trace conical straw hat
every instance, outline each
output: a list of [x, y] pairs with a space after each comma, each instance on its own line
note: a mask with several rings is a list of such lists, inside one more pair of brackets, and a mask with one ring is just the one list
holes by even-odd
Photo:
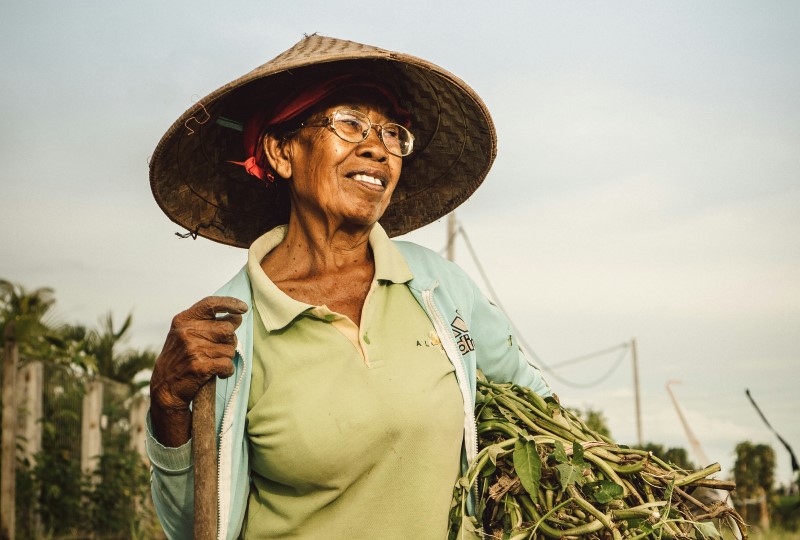
[[473, 90], [457, 77], [430, 62], [408, 55], [340, 39], [311, 35], [268, 62], [206, 96], [188, 110], [170, 127], [157, 146], [150, 162], [150, 183], [156, 201], [169, 218], [192, 234], [230, 245], [245, 247], [266, 231], [288, 221], [289, 197], [279, 178], [273, 186], [267, 186], [230, 161], [241, 161], [245, 158], [242, 137], [243, 125], [255, 112], [276, 103], [303, 86], [304, 81], [346, 73], [368, 73], [395, 91], [403, 107], [409, 111], [415, 140], [414, 152], [403, 159], [402, 174], [389, 206], [380, 222], [390, 236], [403, 234], [439, 219], [465, 201], [479, 186], [488, 172], [496, 154], [496, 133], [486, 106]]

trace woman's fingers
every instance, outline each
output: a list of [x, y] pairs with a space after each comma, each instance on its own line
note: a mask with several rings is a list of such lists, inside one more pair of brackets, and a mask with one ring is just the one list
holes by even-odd
[[235, 372], [232, 361], [237, 343], [235, 332], [249, 306], [240, 300], [231, 297], [211, 296], [203, 299], [174, 317], [163, 348], [157, 359], [151, 379], [151, 416], [157, 439], [169, 446], [178, 446], [186, 442], [190, 436], [191, 420], [189, 405], [203, 384], [214, 376], [229, 377]]
[[193, 347], [197, 349], [201, 349], [213, 346], [213, 344], [235, 344], [236, 340], [235, 332], [236, 326], [227, 321], [193, 321], [181, 328], [182, 338]]
[[234, 370], [232, 362], [237, 342], [235, 331], [242, 321], [242, 314], [249, 308], [243, 301], [230, 297], [211, 296], [203, 299], [174, 317], [163, 349], [157, 360], [151, 383], [151, 388], [160, 391], [162, 400], [171, 404], [178, 403], [179, 407], [187, 407], [201, 386], [213, 376], [226, 377], [232, 375]]
[[201, 300], [177, 316], [183, 320], [212, 320], [216, 319], [218, 314], [222, 315], [227, 314], [241, 315], [247, 311], [247, 304], [240, 300], [232, 297], [214, 296], [210, 296]]

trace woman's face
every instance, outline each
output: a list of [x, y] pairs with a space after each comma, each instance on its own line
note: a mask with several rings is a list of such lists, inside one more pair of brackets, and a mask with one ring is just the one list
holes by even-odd
[[[287, 142], [291, 172], [292, 210], [301, 220], [313, 217], [324, 219], [333, 227], [356, 230], [369, 228], [382, 216], [388, 205], [401, 173], [402, 158], [388, 153], [375, 128], [371, 129], [366, 139], [360, 143], [353, 143], [343, 140], [327, 127], [306, 127], [301, 129]], [[340, 99], [310, 115], [306, 125], [320, 124], [322, 119], [339, 109], [350, 109], [365, 113], [373, 124], [383, 124], [394, 120], [387, 115], [387, 109], [372, 100], [349, 100]]]

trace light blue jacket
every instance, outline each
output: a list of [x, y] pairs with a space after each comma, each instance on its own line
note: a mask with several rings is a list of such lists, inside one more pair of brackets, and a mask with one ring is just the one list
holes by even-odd
[[[427, 249], [412, 243], [394, 241], [405, 258], [414, 277], [408, 284], [412, 293], [429, 317], [455, 370], [456, 377], [464, 399], [464, 444], [462, 450], [462, 474], [478, 453], [477, 435], [474, 414], [477, 367], [491, 380], [516, 383], [528, 387], [543, 395], [550, 395], [550, 390], [539, 370], [525, 359], [514, 338], [508, 321], [498, 308], [486, 299], [467, 275], [459, 267]], [[239, 537], [248, 500], [249, 484], [248, 445], [245, 434], [245, 422], [250, 385], [253, 350], [253, 323], [252, 292], [247, 272], [245, 267], [215, 295], [237, 297], [250, 306], [237, 332], [238, 344], [234, 361], [235, 372], [230, 378], [217, 380], [216, 420], [219, 446], [218, 463], [218, 540]], [[148, 433], [148, 452], [152, 465], [152, 490], [155, 507], [167, 536], [171, 539], [193, 538], [193, 477], [190, 441], [180, 448], [164, 448]]]

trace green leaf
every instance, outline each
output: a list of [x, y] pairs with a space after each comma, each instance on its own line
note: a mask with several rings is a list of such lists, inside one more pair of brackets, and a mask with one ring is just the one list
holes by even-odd
[[652, 524], [648, 520], [641, 518], [635, 518], [626, 520], [631, 531], [635, 532], [646, 533], [651, 533], [655, 530]]
[[569, 421], [564, 415], [560, 406], [555, 407], [557, 408], [552, 407], [548, 403], [548, 408], [551, 412], [551, 414], [553, 421], [565, 428], [569, 430], [571, 426]]
[[507, 421], [513, 425], [517, 423], [518, 420], [516, 416], [504, 407], [498, 405], [497, 409]]
[[513, 453], [513, 461], [514, 467], [522, 485], [529, 494], [534, 502], [538, 500], [538, 494], [541, 477], [542, 461], [537, 451], [535, 443], [523, 440], [517, 440]]
[[627, 524], [629, 529], [633, 529], [641, 527], [644, 522], [645, 524], [645, 520], [642, 518], [629, 518], [624, 520]]
[[557, 397], [554, 394], [545, 398], [544, 398], [547, 411], [552, 419], [560, 424], [559, 418], [557, 418], [561, 416], [561, 410], [562, 408], [559, 401]]
[[697, 522], [693, 524], [702, 537], [709, 538], [721, 538], [722, 536], [712, 522], [709, 521], [705, 522]]
[[559, 475], [559, 479], [563, 492], [569, 485], [574, 484], [582, 485], [585, 481], [585, 480], [582, 474], [583, 469], [581, 466], [571, 463], [563, 463], [555, 466]]
[[487, 453], [492, 464], [496, 466], [497, 464], [497, 457], [501, 454], [505, 452], [505, 451], [500, 444], [496, 444], [491, 446], [487, 449]]
[[554, 449], [553, 456], [557, 462], [562, 463], [569, 463], [569, 458], [566, 453], [565, 449], [563, 445], [560, 441], [556, 440], [554, 444]]
[[601, 504], [606, 504], [614, 500], [621, 500], [624, 492], [623, 487], [610, 480], [603, 480], [586, 484], [585, 488], [594, 500]]
[[458, 540], [481, 540], [479, 535], [477, 533], [477, 523], [475, 518], [465, 515], [462, 516], [461, 525], [458, 532], [457, 537]]
[[573, 441], [573, 451], [572, 462], [576, 464], [584, 464], [584, 460], [583, 458], [584, 454], [584, 450], [582, 445], [578, 441]]
[[664, 493], [663, 500], [670, 501], [671, 501], [672, 495], [674, 488], [674, 480], [670, 481], [666, 488]]

